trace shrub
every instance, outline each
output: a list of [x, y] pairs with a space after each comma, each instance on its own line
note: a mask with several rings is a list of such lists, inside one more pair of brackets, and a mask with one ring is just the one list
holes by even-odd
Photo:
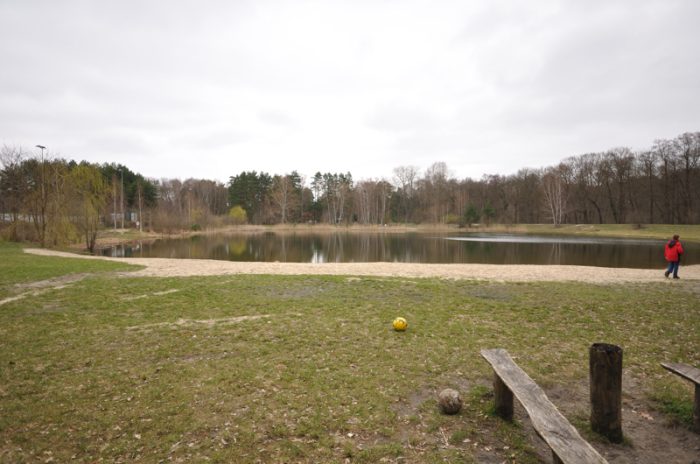
[[237, 225], [246, 224], [248, 219], [246, 211], [241, 206], [237, 205], [231, 208], [228, 215], [231, 220], [233, 224]]

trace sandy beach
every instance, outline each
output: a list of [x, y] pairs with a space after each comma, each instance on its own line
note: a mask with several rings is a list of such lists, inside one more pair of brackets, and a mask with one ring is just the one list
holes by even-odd
[[[608, 268], [585, 266], [539, 265], [442, 264], [396, 263], [379, 262], [371, 263], [321, 263], [238, 262], [197, 259], [133, 258], [112, 258], [80, 255], [52, 250], [29, 248], [24, 252], [46, 256], [57, 256], [81, 259], [98, 259], [114, 261], [143, 266], [146, 268], [129, 274], [135, 276], [162, 277], [249, 274], [377, 276], [418, 278], [432, 277], [443, 278], [518, 282], [537, 281], [572, 281], [597, 283], [650, 282], [665, 281], [662, 267], [655, 269]], [[691, 266], [682, 266], [679, 274], [683, 280], [700, 280], [700, 264]]]

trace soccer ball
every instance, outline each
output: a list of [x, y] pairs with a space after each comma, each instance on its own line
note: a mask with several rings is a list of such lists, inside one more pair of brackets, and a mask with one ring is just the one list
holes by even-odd
[[408, 324], [405, 318], [401, 317], [397, 317], [393, 322], [393, 326], [394, 330], [399, 331], [405, 331], [408, 325]]

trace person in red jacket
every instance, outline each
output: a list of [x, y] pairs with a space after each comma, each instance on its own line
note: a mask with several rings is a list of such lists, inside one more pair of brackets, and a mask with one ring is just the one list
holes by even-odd
[[664, 252], [665, 258], [669, 264], [664, 276], [668, 278], [671, 273], [673, 273], [673, 279], [679, 279], [678, 274], [679, 267], [681, 256], [684, 251], [679, 239], [679, 235], [674, 235], [672, 239], [665, 245]]

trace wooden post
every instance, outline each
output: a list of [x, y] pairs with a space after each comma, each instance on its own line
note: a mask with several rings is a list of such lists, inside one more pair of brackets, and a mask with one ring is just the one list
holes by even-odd
[[618, 443], [622, 442], [621, 409], [622, 377], [622, 363], [623, 351], [619, 346], [601, 343], [596, 343], [590, 346], [589, 355], [591, 413], [590, 421], [592, 430], [608, 438], [611, 442]]
[[695, 384], [694, 408], [693, 411], [693, 424], [696, 432], [700, 433], [700, 384]]
[[513, 393], [497, 374], [494, 374], [494, 390], [495, 412], [497, 415], [507, 420], [512, 420], [513, 416]]

